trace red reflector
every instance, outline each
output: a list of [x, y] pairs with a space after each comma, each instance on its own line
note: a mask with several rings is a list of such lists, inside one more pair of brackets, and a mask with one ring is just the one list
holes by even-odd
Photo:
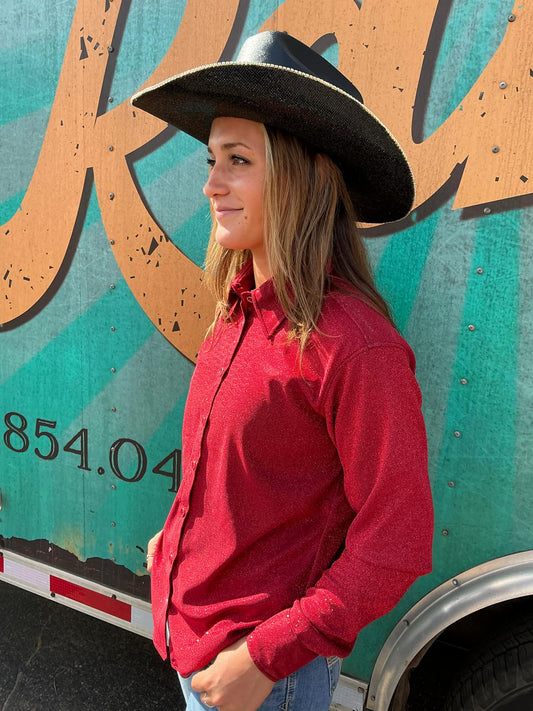
[[4, 558], [2, 554], [0, 557], [0, 573], [3, 573], [4, 571]]
[[66, 581], [51, 575], [50, 578], [50, 591], [57, 594], [119, 618], [131, 623], [131, 606], [125, 603], [75, 584]]

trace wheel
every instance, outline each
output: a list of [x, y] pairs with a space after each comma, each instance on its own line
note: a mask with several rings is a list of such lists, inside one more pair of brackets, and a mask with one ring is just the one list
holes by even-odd
[[462, 670], [460, 676], [452, 686], [444, 706], [444, 711], [533, 711], [533, 617], [516, 625], [475, 652]]

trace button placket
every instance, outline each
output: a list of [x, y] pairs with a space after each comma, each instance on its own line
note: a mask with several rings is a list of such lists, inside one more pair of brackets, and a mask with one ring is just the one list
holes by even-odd
[[[221, 335], [222, 343], [219, 343], [223, 351], [229, 351], [225, 359], [225, 363], [215, 370], [217, 377], [213, 379], [209, 394], [203, 400], [204, 414], [200, 416], [200, 425], [197, 429], [196, 440], [191, 448], [191, 458], [190, 463], [186, 470], [186, 482], [177, 511], [180, 522], [177, 528], [178, 551], [184, 525], [189, 509], [189, 503], [194, 485], [196, 472], [201, 456], [201, 449], [207, 423], [218, 391], [224, 376], [230, 366], [237, 351], [243, 334], [246, 323], [245, 315], [241, 312], [240, 317], [232, 330], [228, 329], [225, 334]], [[175, 566], [178, 555], [171, 563], [171, 567]]]

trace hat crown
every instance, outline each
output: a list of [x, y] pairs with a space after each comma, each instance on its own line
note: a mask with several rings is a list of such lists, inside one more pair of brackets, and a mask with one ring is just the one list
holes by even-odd
[[327, 82], [344, 91], [363, 104], [362, 96], [356, 87], [328, 61], [315, 51], [295, 38], [283, 32], [275, 31], [265, 31], [249, 37], [244, 43], [237, 57], [237, 62], [247, 64], [271, 64], [305, 73]]

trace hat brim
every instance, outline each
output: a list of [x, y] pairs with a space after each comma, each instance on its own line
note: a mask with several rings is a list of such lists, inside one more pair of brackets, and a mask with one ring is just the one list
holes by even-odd
[[412, 208], [414, 197], [414, 179], [403, 150], [382, 122], [359, 101], [330, 83], [296, 70], [271, 64], [227, 62], [203, 66], [180, 74], [139, 92], [132, 99], [132, 105], [150, 113], [207, 144], [212, 121], [221, 116], [244, 118], [272, 126], [294, 135], [332, 158], [342, 170], [359, 221], [377, 223], [395, 221], [405, 217]]

